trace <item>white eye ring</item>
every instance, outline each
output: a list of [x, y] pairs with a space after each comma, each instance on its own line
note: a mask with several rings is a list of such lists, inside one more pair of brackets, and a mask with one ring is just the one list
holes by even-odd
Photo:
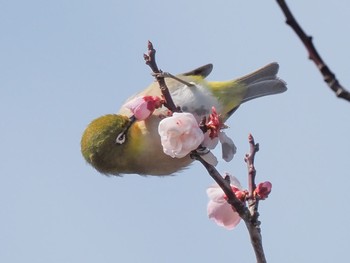
[[129, 119], [130, 121], [127, 125], [117, 137], [115, 143], [116, 141], [116, 143], [121, 145], [121, 144], [125, 143], [126, 139], [126, 134], [131, 126], [136, 120], [136, 118], [133, 114]]
[[121, 145], [122, 144], [126, 141], [126, 135], [124, 131], [122, 132], [118, 135], [116, 139], [116, 143]]

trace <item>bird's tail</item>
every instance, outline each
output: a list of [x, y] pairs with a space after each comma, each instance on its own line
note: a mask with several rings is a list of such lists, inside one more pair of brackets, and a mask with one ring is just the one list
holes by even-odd
[[235, 80], [239, 83], [247, 87], [247, 89], [244, 96], [243, 95], [242, 103], [259, 97], [281, 93], [287, 90], [285, 82], [277, 77], [279, 66], [277, 63], [271, 63], [260, 69], [252, 73]]
[[277, 63], [272, 63], [254, 72], [240, 78], [234, 80], [222, 82], [209, 82], [209, 86], [214, 96], [219, 99], [223, 106], [222, 112], [225, 119], [232, 115], [241, 104], [250, 100], [264, 96], [281, 93], [287, 90], [285, 82], [277, 77], [277, 74], [279, 66]]

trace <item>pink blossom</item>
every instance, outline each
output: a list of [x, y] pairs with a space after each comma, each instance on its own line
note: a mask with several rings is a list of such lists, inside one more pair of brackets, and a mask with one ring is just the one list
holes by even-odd
[[255, 194], [262, 200], [267, 198], [270, 193], [272, 189], [272, 185], [269, 181], [265, 181], [267, 182], [259, 183], [257, 186], [255, 190]]
[[[207, 194], [210, 200], [209, 201], [207, 208], [208, 217], [213, 220], [214, 220], [216, 224], [230, 230], [234, 228], [239, 223], [241, 219], [239, 215], [236, 211], [231, 205], [227, 203], [227, 199], [222, 189], [216, 184], [207, 189]], [[233, 191], [240, 196], [243, 191], [241, 191], [241, 186], [238, 180], [234, 177], [230, 175], [231, 186]]]
[[124, 108], [125, 107], [131, 110], [136, 119], [140, 120], [144, 120], [148, 118], [153, 112], [155, 109], [161, 107], [162, 103], [163, 103], [162, 99], [156, 96], [144, 96], [142, 97], [137, 97], [124, 104]]
[[164, 153], [172, 157], [181, 158], [185, 156], [193, 150], [197, 149], [199, 145], [200, 145], [204, 138], [203, 132], [201, 131], [195, 118], [192, 114], [188, 113], [174, 113], [173, 116], [166, 118], [162, 119], [158, 127], [158, 132], [160, 135]]

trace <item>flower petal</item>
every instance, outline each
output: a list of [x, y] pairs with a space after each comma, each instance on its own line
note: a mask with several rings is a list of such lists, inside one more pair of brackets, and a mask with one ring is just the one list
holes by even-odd
[[145, 97], [137, 97], [127, 102], [123, 107], [125, 107], [129, 109], [138, 120], [144, 120], [150, 116], [153, 112], [153, 111], [149, 110], [147, 104], [149, 103], [143, 98]]
[[207, 210], [208, 216], [210, 219], [214, 220], [216, 224], [230, 230], [232, 229], [239, 223], [241, 218], [237, 212], [233, 210], [232, 206], [226, 202], [221, 203], [210, 200], [208, 204]]
[[222, 158], [227, 162], [231, 161], [235, 154], [237, 149], [234, 143], [231, 138], [228, 137], [224, 132], [220, 132], [219, 134], [219, 138], [220, 142], [222, 145]]
[[219, 141], [218, 137], [212, 138], [210, 136], [210, 132], [206, 132], [204, 135], [204, 139], [202, 143], [202, 147], [203, 146], [209, 149], [214, 149], [217, 145]]
[[216, 166], [218, 163], [218, 161], [214, 154], [210, 151], [208, 153], [201, 155], [202, 159], [205, 160], [205, 161], [213, 166]]
[[225, 196], [223, 190], [216, 184], [213, 185], [207, 188], [206, 192], [210, 200], [217, 202], [226, 202], [226, 201], [224, 197]]
[[234, 176], [228, 173], [225, 173], [226, 176], [227, 174], [230, 178], [230, 185], [235, 187], [241, 190], [243, 189], [238, 179]]
[[[218, 184], [214, 184], [207, 188], [206, 192], [209, 198], [210, 199], [217, 202], [225, 201], [226, 203], [226, 199], [224, 197], [225, 195], [223, 191]], [[243, 189], [238, 179], [234, 176], [230, 174], [226, 173], [225, 172], [226, 177], [228, 175], [230, 178], [230, 185], [239, 189], [240, 190], [242, 190]]]

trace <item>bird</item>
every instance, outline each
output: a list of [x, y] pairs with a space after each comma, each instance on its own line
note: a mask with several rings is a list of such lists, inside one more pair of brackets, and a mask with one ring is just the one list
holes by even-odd
[[[81, 151], [85, 160], [99, 172], [106, 175], [117, 175], [132, 174], [162, 176], [174, 175], [188, 167], [194, 161], [189, 155], [182, 158], [173, 158], [164, 153], [158, 132], [158, 127], [160, 120], [170, 112], [166, 107], [157, 108], [147, 119], [135, 121], [132, 113], [125, 105], [134, 98], [142, 96], [161, 96], [161, 92], [157, 82], [153, 82], [144, 90], [129, 98], [123, 105], [117, 113], [104, 115], [95, 119], [88, 125], [83, 133], [81, 141]], [[174, 103], [184, 112], [192, 113], [198, 120], [209, 115], [213, 106], [220, 115], [224, 122], [238, 109], [241, 104], [256, 98], [282, 93], [287, 90], [286, 82], [277, 77], [279, 67], [278, 63], [273, 62], [247, 75], [236, 79], [225, 81], [210, 81], [206, 79], [213, 69], [213, 64], [208, 64], [187, 72], [178, 75], [174, 78], [164, 78]]]

